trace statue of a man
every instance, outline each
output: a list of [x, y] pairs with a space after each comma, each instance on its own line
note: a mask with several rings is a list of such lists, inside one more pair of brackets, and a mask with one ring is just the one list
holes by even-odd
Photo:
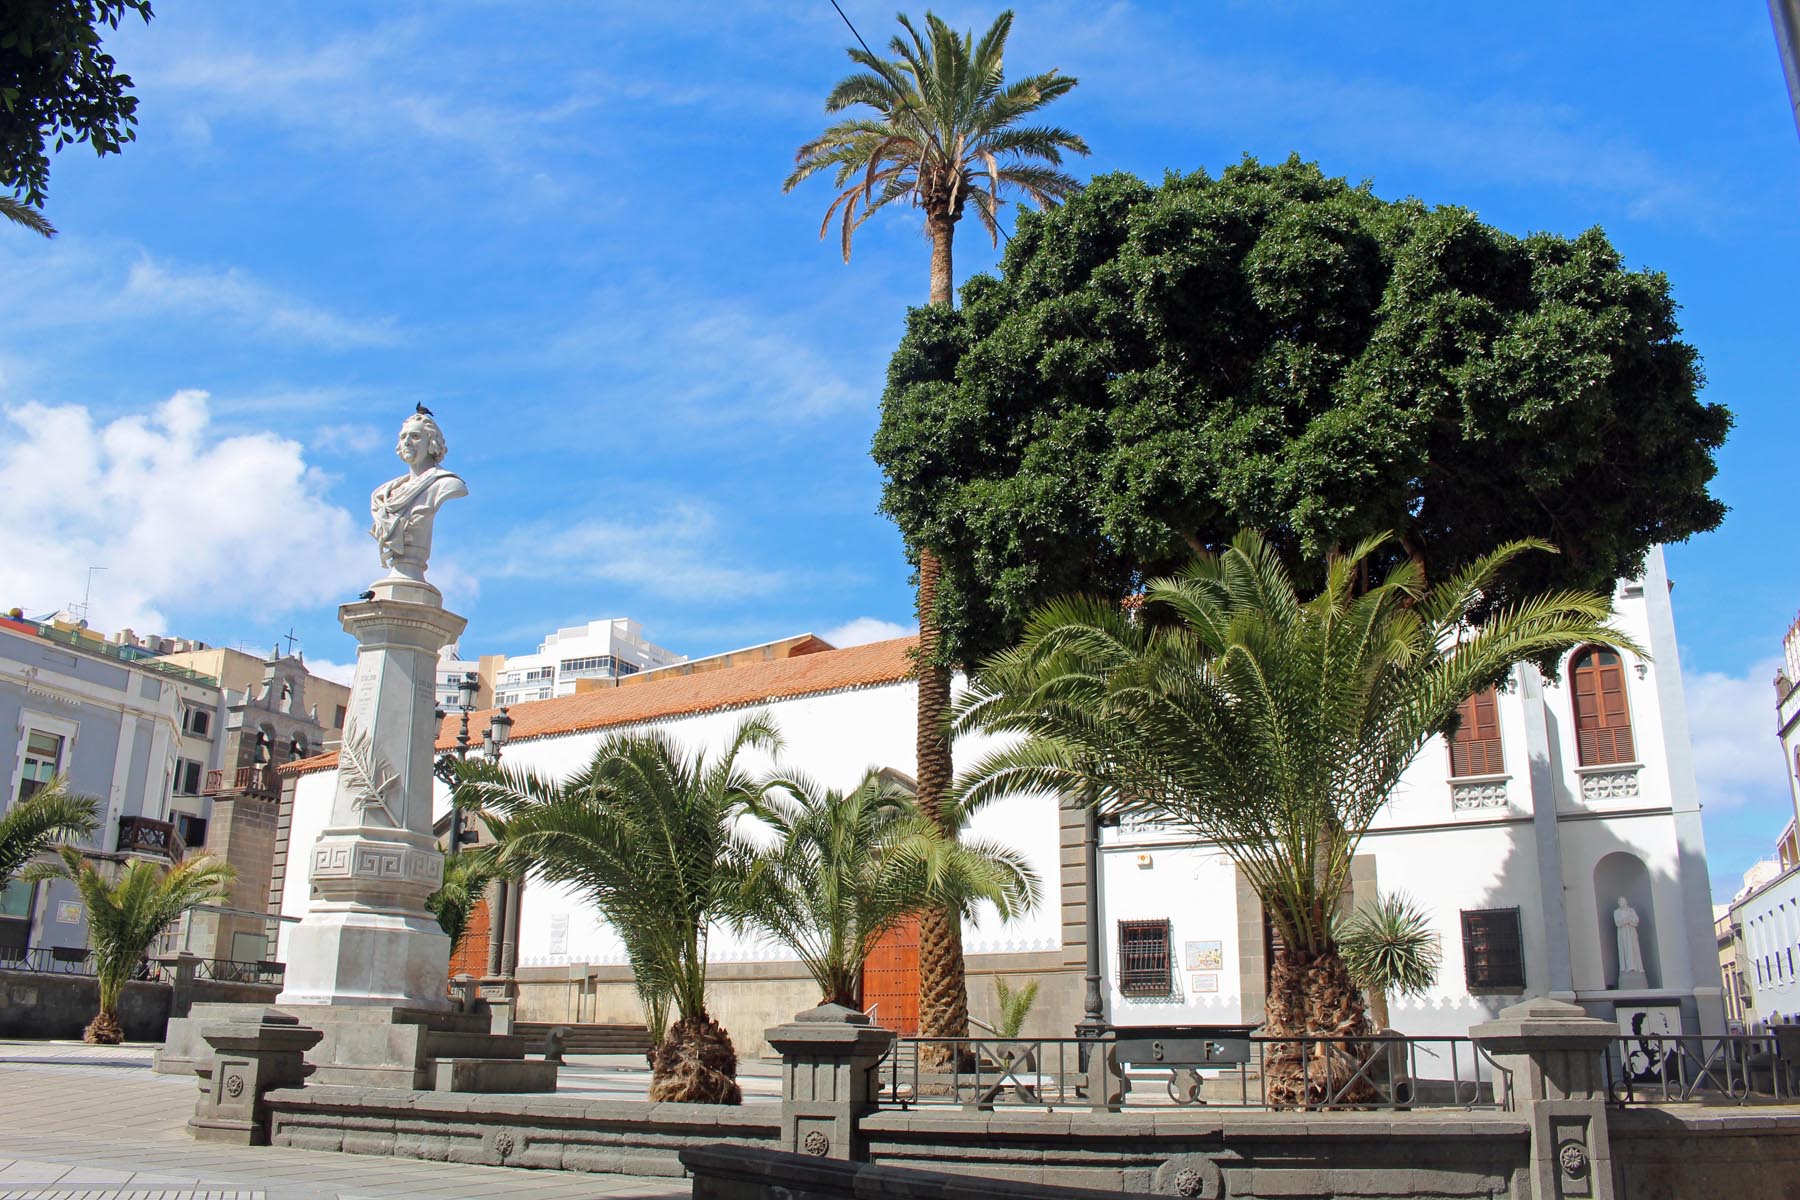
[[433, 521], [438, 508], [447, 501], [469, 494], [464, 480], [440, 466], [448, 451], [444, 435], [430, 413], [421, 406], [401, 426], [395, 451], [409, 467], [409, 473], [380, 486], [371, 494], [372, 536], [378, 541], [381, 563], [397, 575], [422, 582], [430, 551]]
[[1645, 969], [1638, 932], [1639, 916], [1624, 897], [1618, 897], [1613, 916], [1617, 933], [1618, 953], [1618, 968], [1621, 979], [1628, 974], [1644, 975]]

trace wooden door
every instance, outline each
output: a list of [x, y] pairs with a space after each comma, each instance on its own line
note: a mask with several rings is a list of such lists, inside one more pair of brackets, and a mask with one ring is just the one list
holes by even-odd
[[451, 979], [460, 974], [467, 974], [479, 979], [487, 974], [491, 928], [491, 921], [487, 901], [484, 896], [477, 904], [471, 915], [468, 927], [460, 945], [451, 956], [448, 974]]
[[902, 1036], [916, 1036], [918, 1029], [919, 992], [919, 922], [914, 916], [892, 929], [874, 944], [866, 960], [863, 975], [863, 997], [865, 1009], [874, 1008], [875, 1023]]

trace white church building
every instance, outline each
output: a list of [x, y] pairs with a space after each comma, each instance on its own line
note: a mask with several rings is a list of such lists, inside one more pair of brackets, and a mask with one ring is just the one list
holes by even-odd
[[[1722, 1032], [1724, 1020], [1707, 869], [1665, 563], [1655, 550], [1642, 580], [1622, 584], [1615, 595], [1618, 625], [1649, 652], [1648, 660], [1590, 647], [1569, 655], [1555, 683], [1522, 666], [1505, 689], [1470, 701], [1454, 745], [1438, 738], [1417, 759], [1356, 854], [1350, 902], [1400, 890], [1429, 913], [1442, 944], [1442, 972], [1426, 997], [1391, 1000], [1392, 1025], [1406, 1034], [1459, 1034], [1522, 997], [1546, 995], [1579, 1003], [1596, 1016], [1695, 1032]], [[657, 729], [692, 747], [717, 747], [747, 712], [766, 711], [787, 743], [781, 759], [833, 787], [852, 787], [871, 766], [913, 774], [915, 705], [909, 638], [518, 704], [505, 761], [558, 775], [573, 771], [608, 733]], [[1135, 821], [1101, 829], [1097, 897], [1106, 1016], [1113, 1025], [1253, 1025], [1261, 1019], [1268, 949], [1261, 907], [1226, 857], [1180, 829]], [[994, 804], [976, 818], [976, 832], [1008, 843], [1030, 858], [1045, 892], [1035, 912], [1006, 924], [990, 913], [965, 928], [973, 1013], [994, 1020], [994, 978], [1043, 981], [1026, 1033], [1068, 1036], [1083, 1013], [1088, 913], [1082, 814], [1047, 795], [1020, 795]], [[516, 964], [521, 1019], [563, 1022], [641, 1020], [619, 938], [579, 895], [532, 880], [516, 916], [484, 936], [517, 938], [505, 958]], [[763, 1030], [818, 1002], [817, 990], [792, 958], [754, 938], [719, 929], [711, 938], [712, 1009], [745, 1053], [761, 1050]], [[305, 847], [319, 834], [334, 786], [334, 759], [325, 755], [287, 768], [294, 784], [284, 792], [282, 916], [302, 916], [308, 894]], [[866, 996], [880, 1022], [905, 1030], [916, 1012], [916, 951], [901, 934], [872, 961]], [[1635, 917], [1641, 972], [1622, 965], [1615, 914], [1622, 899]], [[983, 753], [982, 739], [956, 743], [959, 769]], [[447, 721], [438, 745], [448, 749], [455, 730]], [[471, 722], [478, 741], [487, 716]]]

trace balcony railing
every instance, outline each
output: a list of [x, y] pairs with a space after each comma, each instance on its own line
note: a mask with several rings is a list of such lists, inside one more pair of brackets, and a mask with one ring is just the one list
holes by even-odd
[[211, 770], [206, 773], [202, 794], [211, 795], [226, 791], [235, 791], [267, 796], [279, 795], [280, 789], [279, 778], [274, 767], [267, 765], [252, 765], [225, 770]]
[[[192, 979], [206, 981], [279, 985], [284, 981], [285, 967], [281, 962], [169, 957], [155, 958], [146, 956], [132, 969], [131, 978], [140, 981], [175, 982], [182, 961], [193, 963]], [[0, 947], [0, 969], [49, 974], [94, 976], [96, 969], [92, 951], [84, 947], [28, 947]]]
[[180, 859], [185, 853], [185, 846], [173, 823], [143, 817], [121, 816], [117, 849], [120, 853], [154, 855], [173, 860]]

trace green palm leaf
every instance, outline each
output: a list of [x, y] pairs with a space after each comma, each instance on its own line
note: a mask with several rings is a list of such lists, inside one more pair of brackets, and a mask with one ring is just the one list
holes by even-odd
[[14, 878], [38, 855], [60, 841], [86, 838], [99, 827], [99, 799], [69, 792], [66, 777], [58, 776], [30, 797], [11, 806], [0, 818], [0, 886]]

